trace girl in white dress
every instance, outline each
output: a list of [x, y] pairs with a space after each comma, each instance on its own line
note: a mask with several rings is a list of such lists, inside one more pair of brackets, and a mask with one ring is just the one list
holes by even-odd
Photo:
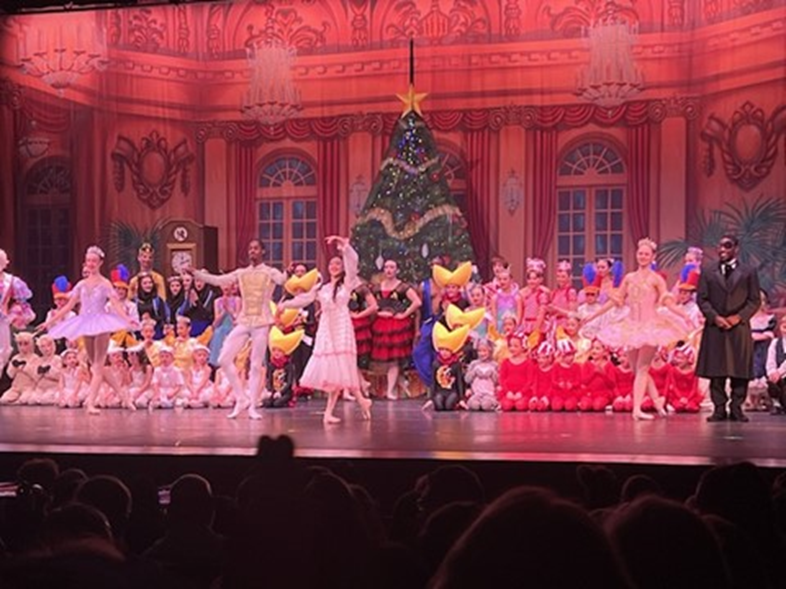
[[63, 367], [60, 373], [60, 384], [58, 394], [58, 406], [62, 408], [80, 407], [83, 396], [83, 389], [85, 389], [85, 374], [79, 362], [78, 350], [74, 348], [68, 348], [61, 353]]
[[[100, 269], [104, 259], [104, 253], [98, 246], [89, 246], [86, 252], [83, 269], [84, 278], [77, 283], [67, 303], [39, 327], [39, 331], [49, 329], [49, 334], [55, 339], [65, 338], [75, 340], [82, 336], [88, 356], [92, 376], [86, 406], [89, 414], [99, 414], [96, 404], [101, 385], [106, 379], [104, 366], [111, 333], [126, 329], [135, 329], [139, 327], [129, 318], [110, 281], [100, 274]], [[109, 382], [123, 399], [123, 405], [131, 410], [136, 408], [116, 383]], [[80, 310], [78, 315], [59, 323], [75, 306], [80, 302]], [[106, 311], [108, 302], [113, 312]]]
[[210, 379], [211, 373], [211, 368], [208, 363], [210, 352], [208, 347], [199, 343], [195, 343], [193, 350], [193, 362], [190, 368], [186, 372], [186, 393], [188, 397], [187, 407], [196, 408], [202, 408], [207, 406], [213, 397], [213, 383]]
[[335, 244], [342, 257], [333, 257], [328, 264], [329, 281], [280, 304], [281, 308], [302, 308], [315, 300], [319, 302], [321, 314], [313, 351], [300, 380], [300, 386], [324, 391], [329, 395], [323, 419], [324, 424], [340, 423], [340, 419], [334, 415], [334, 409], [342, 390], [348, 390], [355, 398], [365, 420], [370, 418], [371, 400], [363, 397], [357, 367], [356, 339], [348, 305], [352, 292], [358, 285], [358, 256], [345, 237], [331, 236], [326, 238], [327, 245]]
[[147, 407], [152, 397], [152, 384], [153, 368], [146, 356], [144, 348], [144, 343], [139, 343], [126, 349], [128, 358], [130, 379], [128, 388], [130, 396], [136, 407], [141, 408]]

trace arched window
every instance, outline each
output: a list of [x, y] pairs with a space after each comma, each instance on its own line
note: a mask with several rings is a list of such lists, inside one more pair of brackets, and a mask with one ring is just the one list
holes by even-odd
[[311, 268], [317, 265], [318, 246], [317, 233], [317, 193], [315, 167], [303, 156], [295, 154], [277, 155], [262, 164], [258, 178], [257, 201], [257, 215], [258, 235], [266, 247], [266, 262], [279, 267], [285, 267], [292, 263], [304, 263]]
[[623, 254], [623, 238], [626, 173], [625, 165], [619, 153], [608, 144], [597, 140], [590, 140], [570, 149], [562, 158], [558, 167], [557, 190], [557, 260], [569, 260], [572, 264], [575, 283], [579, 286], [582, 267], [585, 262], [594, 260], [602, 255], [619, 259]]
[[452, 196], [457, 205], [462, 212], [466, 212], [467, 188], [468, 187], [466, 168], [463, 160], [457, 152], [450, 146], [440, 144], [438, 147], [440, 162]]
[[38, 316], [42, 318], [51, 302], [51, 282], [59, 274], [70, 275], [72, 246], [71, 208], [72, 194], [72, 176], [68, 160], [48, 159], [38, 162], [26, 173], [19, 210], [21, 231], [17, 250], [19, 255], [17, 266], [34, 292], [32, 303]]

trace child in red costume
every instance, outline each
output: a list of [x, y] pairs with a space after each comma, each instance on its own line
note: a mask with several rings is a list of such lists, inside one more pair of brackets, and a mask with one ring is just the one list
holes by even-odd
[[616, 390], [616, 380], [615, 369], [609, 358], [608, 351], [602, 342], [595, 340], [592, 345], [589, 358], [582, 368], [584, 392], [578, 404], [580, 411], [603, 411], [617, 395]]
[[[655, 411], [655, 406], [653, 400], [653, 392], [657, 392], [657, 397], [665, 399], [667, 383], [672, 367], [669, 361], [669, 355], [668, 350], [664, 347], [660, 347], [652, 361], [649, 373], [651, 380], [648, 384], [647, 392], [642, 403], [642, 411], [647, 412]], [[649, 389], [654, 386], [655, 391]]]
[[536, 354], [536, 363], [533, 369], [532, 396], [529, 401], [529, 410], [541, 412], [546, 411], [550, 408], [553, 389], [554, 361], [554, 348], [550, 342], [544, 342], [539, 345]]
[[581, 366], [575, 362], [576, 354], [576, 347], [570, 339], [563, 339], [558, 341], [556, 346], [557, 362], [553, 369], [553, 385], [551, 403], [552, 411], [576, 411], [578, 407], [578, 400], [581, 395], [582, 383], [582, 371]]
[[528, 350], [526, 346], [527, 339], [523, 333], [517, 332], [508, 337], [507, 344], [509, 355], [501, 364], [500, 373], [500, 392], [499, 396], [500, 406], [503, 411], [526, 411], [529, 406], [529, 400], [532, 395], [531, 388], [533, 373], [533, 366], [529, 358]]
[[622, 351], [615, 355], [619, 358], [619, 362], [615, 369], [616, 380], [617, 384], [617, 394], [612, 403], [613, 412], [632, 412], [632, 393], [635, 374], [631, 367], [627, 354]]
[[673, 350], [672, 367], [667, 380], [666, 389], [667, 404], [677, 413], [695, 413], [699, 412], [703, 396], [699, 389], [699, 381], [694, 369], [695, 351], [688, 343]]

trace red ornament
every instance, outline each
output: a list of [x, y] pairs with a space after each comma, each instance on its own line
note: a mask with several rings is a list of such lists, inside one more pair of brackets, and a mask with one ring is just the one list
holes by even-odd
[[437, 182], [439, 179], [439, 174], [436, 172], [435, 172], [430, 175], [430, 179], [434, 182]]

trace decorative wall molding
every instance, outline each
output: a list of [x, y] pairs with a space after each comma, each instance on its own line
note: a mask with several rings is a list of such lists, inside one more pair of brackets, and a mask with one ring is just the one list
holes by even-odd
[[310, 25], [296, 8], [290, 6], [276, 7], [272, 2], [265, 5], [265, 23], [258, 27], [253, 24], [248, 25], [245, 46], [250, 47], [260, 42], [264, 43], [267, 39], [274, 39], [289, 47], [297, 48], [298, 53], [313, 53], [323, 48], [326, 43], [326, 34], [330, 29], [330, 25], [327, 21], [320, 23], [319, 28]]
[[574, 0], [573, 4], [558, 11], [553, 8], [552, 3], [546, 3], [542, 8], [543, 12], [550, 18], [550, 25], [552, 31], [565, 37], [581, 37], [584, 30], [590, 28], [599, 21], [613, 19], [626, 22], [632, 25], [639, 22], [639, 15], [635, 7], [635, 0]]
[[[629, 102], [614, 108], [604, 108], [590, 104], [539, 107], [512, 105], [500, 108], [428, 112], [424, 117], [430, 128], [439, 132], [489, 130], [498, 131], [505, 126], [518, 126], [528, 129], [574, 128], [592, 124], [603, 126], [635, 126], [650, 123], [657, 124], [669, 117], [682, 117], [693, 121], [701, 112], [700, 98], [695, 97], [673, 97], [665, 100]], [[221, 138], [228, 142], [273, 142], [288, 139], [299, 141], [345, 137], [357, 132], [390, 135], [399, 117], [398, 113], [371, 113], [310, 119], [300, 118], [287, 120], [283, 124], [264, 126], [254, 123], [230, 121], [213, 121], [195, 124], [195, 140], [201, 143], [213, 138]]]
[[777, 157], [779, 137], [786, 132], [786, 104], [778, 106], [768, 118], [763, 110], [752, 103], [747, 101], [733, 113], [729, 121], [725, 121], [715, 114], [710, 115], [701, 133], [701, 137], [707, 144], [707, 152], [704, 163], [705, 174], [709, 177], [713, 175], [716, 167], [714, 154], [715, 146], [720, 150], [725, 173], [729, 181], [746, 191], [750, 191], [769, 175]]
[[165, 42], [166, 26], [166, 22], [160, 22], [151, 9], [145, 8], [135, 11], [130, 11], [127, 20], [129, 43], [137, 50], [143, 52], [156, 53]]
[[149, 135], [142, 138], [138, 148], [130, 138], [119, 135], [115, 147], [111, 153], [114, 187], [119, 193], [125, 189], [125, 170], [127, 166], [131, 174], [131, 184], [139, 199], [151, 209], [158, 209], [172, 197], [178, 176], [180, 176], [180, 189], [186, 197], [190, 191], [190, 173], [189, 166], [196, 157], [189, 150], [187, 140], [182, 140], [170, 150], [167, 139], [154, 130]]
[[420, 8], [416, 2], [398, 2], [388, 16], [388, 20], [382, 23], [382, 41], [391, 42], [395, 45], [407, 43], [412, 37], [432, 45], [446, 45], [471, 42], [484, 41], [490, 38], [492, 26], [484, 4], [462, 0], [446, 1], [447, 7], [443, 9], [443, 3], [437, 0], [432, 1], [427, 11]]
[[22, 106], [23, 94], [23, 87], [8, 78], [2, 77], [4, 78], [0, 78], [0, 105], [9, 107], [17, 111]]

